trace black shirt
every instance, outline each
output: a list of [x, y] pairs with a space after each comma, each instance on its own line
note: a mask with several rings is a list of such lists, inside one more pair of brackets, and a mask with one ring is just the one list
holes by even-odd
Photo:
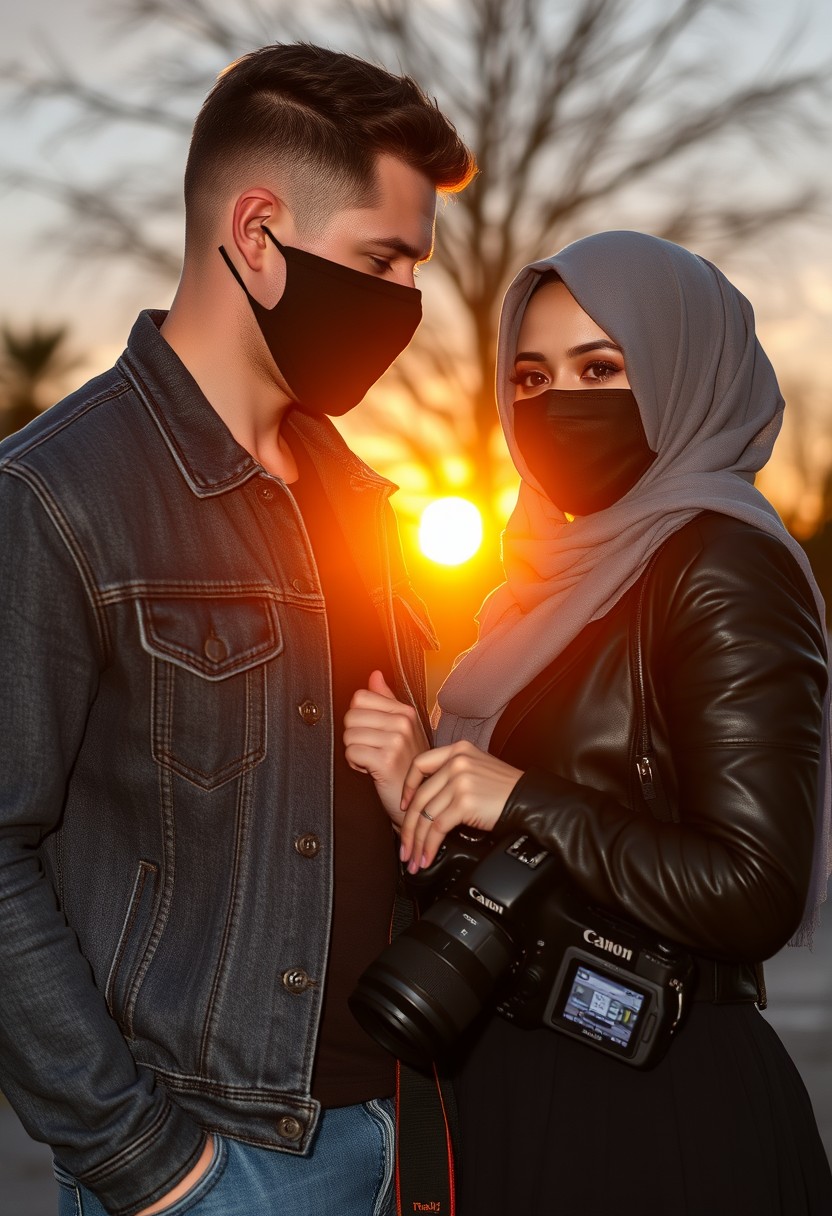
[[356, 689], [366, 687], [370, 671], [380, 669], [389, 685], [393, 685], [391, 661], [383, 627], [310, 456], [295, 436], [291, 442], [300, 477], [289, 487], [303, 517], [317, 565], [325, 601], [330, 644], [334, 723], [333, 792], [334, 851], [334, 896], [329, 958], [311, 1094], [326, 1107], [349, 1105], [392, 1094], [395, 1087], [395, 1060], [363, 1031], [345, 1003], [361, 973], [387, 943], [396, 881], [396, 862], [392, 828], [368, 775], [355, 772], [346, 762], [342, 740], [344, 716]]

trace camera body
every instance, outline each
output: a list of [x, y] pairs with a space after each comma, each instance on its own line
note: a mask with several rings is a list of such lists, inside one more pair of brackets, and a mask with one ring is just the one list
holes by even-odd
[[555, 859], [526, 835], [507, 837], [495, 845], [492, 838], [461, 829], [449, 835], [433, 864], [408, 880], [420, 903], [433, 899], [420, 919], [404, 930], [364, 972], [349, 1002], [362, 1026], [388, 1050], [419, 1067], [446, 1053], [483, 1008], [490, 1003], [506, 1019], [521, 1027], [549, 1027], [637, 1068], [649, 1068], [663, 1055], [683, 1017], [694, 983], [694, 964], [687, 952], [604, 910], [583, 904], [565, 889]]

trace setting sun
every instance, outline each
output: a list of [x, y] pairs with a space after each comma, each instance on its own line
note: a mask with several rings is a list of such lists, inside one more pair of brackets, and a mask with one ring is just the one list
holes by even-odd
[[449, 566], [459, 565], [470, 559], [480, 547], [483, 533], [482, 518], [476, 506], [466, 499], [458, 497], [447, 497], [430, 502], [422, 513], [419, 528], [419, 543], [422, 553], [432, 561]]

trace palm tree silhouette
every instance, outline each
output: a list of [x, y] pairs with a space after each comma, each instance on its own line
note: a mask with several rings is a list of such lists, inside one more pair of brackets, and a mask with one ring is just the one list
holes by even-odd
[[43, 327], [33, 324], [29, 330], [15, 330], [4, 324], [0, 330], [0, 440], [13, 433], [35, 418], [50, 402], [47, 393], [57, 380], [79, 364], [80, 358], [66, 349], [68, 330], [66, 326]]

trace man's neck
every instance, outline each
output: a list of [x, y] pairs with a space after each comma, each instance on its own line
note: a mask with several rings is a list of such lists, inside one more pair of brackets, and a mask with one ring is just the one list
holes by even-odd
[[161, 328], [161, 334], [191, 374], [209, 403], [226, 425], [236, 441], [270, 473], [290, 483], [297, 478], [297, 468], [282, 427], [283, 421], [293, 403], [264, 371], [260, 372], [243, 356], [235, 324], [204, 310], [196, 312], [181, 301], [179, 292]]

